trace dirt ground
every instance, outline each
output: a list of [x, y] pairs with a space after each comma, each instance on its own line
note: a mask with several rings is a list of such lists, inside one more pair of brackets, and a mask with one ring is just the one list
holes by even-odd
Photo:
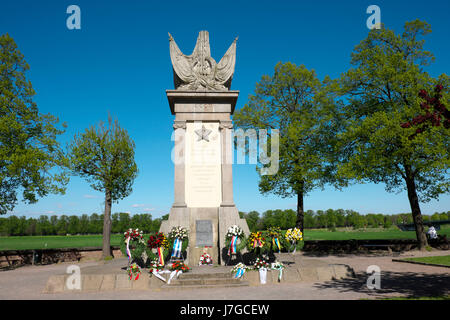
[[[0, 300], [19, 299], [43, 299], [48, 300], [73, 299], [77, 300], [116, 299], [146, 299], [181, 300], [185, 299], [194, 300], [269, 300], [273, 299], [290, 300], [349, 300], [367, 298], [372, 299], [391, 296], [435, 296], [450, 295], [450, 268], [439, 267], [393, 262], [393, 258], [448, 255], [449, 251], [435, 250], [431, 252], [408, 251], [399, 256], [385, 255], [346, 255], [338, 256], [334, 255], [318, 256], [298, 253], [294, 256], [283, 255], [279, 257], [281, 261], [286, 260], [319, 259], [327, 263], [340, 264], [346, 264], [353, 268], [356, 274], [356, 278], [319, 282], [302, 282], [273, 284], [255, 287], [242, 287], [238, 290], [231, 288], [213, 288], [203, 289], [159, 291], [150, 290], [136, 291], [131, 295], [129, 291], [116, 291], [92, 293], [76, 293], [44, 294], [42, 291], [50, 275], [64, 273], [66, 269], [71, 263], [64, 263], [42, 266], [28, 266], [0, 272]], [[373, 265], [379, 266], [381, 273], [381, 289], [367, 289], [367, 283], [368, 275], [367, 268]], [[97, 265], [96, 260], [77, 263], [82, 268]]]

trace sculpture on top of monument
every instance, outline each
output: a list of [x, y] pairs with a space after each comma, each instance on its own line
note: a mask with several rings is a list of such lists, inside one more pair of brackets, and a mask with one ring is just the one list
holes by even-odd
[[211, 56], [209, 41], [209, 35], [208, 31], [200, 31], [195, 48], [191, 55], [186, 55], [181, 52], [170, 33], [169, 32], [170, 49], [170, 53], [174, 74], [174, 82], [176, 90], [201, 91], [227, 91], [231, 88], [231, 83], [234, 72], [236, 57], [236, 45], [237, 37], [233, 42], [218, 64]]

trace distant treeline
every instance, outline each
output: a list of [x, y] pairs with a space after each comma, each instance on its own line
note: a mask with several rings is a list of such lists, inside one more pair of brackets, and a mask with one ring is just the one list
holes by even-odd
[[[324, 228], [333, 229], [337, 227], [350, 227], [357, 229], [370, 227], [375, 228], [381, 227], [388, 228], [393, 225], [414, 223], [413, 222], [411, 213], [403, 213], [390, 215], [382, 214], [375, 214], [371, 213], [362, 215], [355, 211], [339, 209], [337, 210], [329, 209], [325, 211], [321, 210], [314, 211], [310, 210], [306, 211], [304, 217], [304, 225], [305, 229], [310, 228]], [[278, 226], [282, 229], [286, 229], [295, 227], [297, 217], [295, 210], [268, 210], [261, 214], [256, 211], [252, 211], [247, 213], [240, 212], [241, 218], [245, 218], [251, 231], [264, 230], [272, 226]], [[422, 215], [424, 222], [429, 221], [447, 220], [450, 219], [450, 211], [443, 213], [435, 213], [432, 215]]]
[[[0, 218], [0, 236], [53, 235], [102, 234], [103, 226], [103, 215], [94, 213], [90, 215], [85, 214], [78, 216], [55, 215], [51, 216], [42, 215], [38, 218], [31, 218], [12, 216], [5, 218]], [[305, 213], [304, 222], [305, 228], [327, 228], [332, 230], [338, 227], [350, 227], [357, 229], [370, 227], [375, 228], [379, 227], [388, 228], [393, 225], [413, 223], [411, 213], [403, 213], [390, 215], [380, 214], [360, 214], [356, 211], [339, 209], [337, 210], [329, 209], [325, 211], [319, 210], [315, 211], [309, 210]], [[245, 218], [251, 231], [265, 230], [272, 226], [278, 226], [283, 230], [295, 227], [296, 221], [296, 211], [290, 210], [267, 210], [261, 214], [256, 211], [246, 213], [240, 212], [241, 218]], [[168, 214], [160, 218], [153, 219], [151, 214], [136, 214], [132, 216], [127, 213], [114, 213], [112, 217], [112, 233], [121, 233], [130, 228], [138, 228], [146, 233], [158, 232], [162, 221], [168, 219]], [[423, 221], [450, 220], [450, 211], [431, 215], [423, 215]]]
[[[43, 214], [38, 219], [13, 216], [6, 218], [0, 218], [0, 235], [5, 236], [40, 235], [51, 235], [102, 234], [103, 228], [103, 214], [98, 214], [94, 213], [90, 215], [85, 214], [78, 216], [73, 215], [69, 216], [64, 215], [58, 216], [54, 215], [49, 217]], [[131, 216], [127, 213], [116, 213], [112, 215], [112, 233], [121, 233], [131, 227], [138, 228], [146, 233], [152, 233], [159, 230], [162, 220], [167, 218], [167, 215], [153, 220], [151, 214], [136, 214]]]

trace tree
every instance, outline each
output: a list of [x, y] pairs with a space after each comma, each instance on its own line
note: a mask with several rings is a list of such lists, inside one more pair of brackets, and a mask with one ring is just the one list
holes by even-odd
[[120, 228], [119, 228], [122, 233], [126, 231], [130, 226], [131, 221], [129, 213], [125, 213], [121, 212], [120, 214], [119, 212], [119, 224]]
[[82, 214], [80, 218], [80, 233], [83, 234], [88, 234], [89, 232], [89, 216], [86, 214]]
[[79, 216], [71, 216], [69, 217], [68, 228], [68, 233], [72, 235], [80, 233], [80, 221], [78, 217]]
[[264, 212], [263, 211], [262, 217], [263, 215], [263, 228], [266, 230], [271, 227], [278, 226], [275, 219], [273, 210], [268, 210]]
[[56, 231], [57, 235], [66, 235], [68, 234], [68, 230], [69, 218], [65, 215], [61, 215], [63, 216], [60, 216], [56, 225]]
[[18, 191], [21, 190], [23, 201], [27, 203], [36, 203], [39, 197], [43, 197], [50, 193], [64, 194], [68, 178], [65, 168], [67, 160], [56, 138], [65, 131], [56, 127], [59, 120], [49, 114], [44, 115], [39, 113], [37, 106], [33, 99], [35, 92], [30, 81], [26, 79], [26, 72], [30, 68], [14, 41], [9, 35], [0, 35], [0, 173], [0, 214], [5, 214], [16, 206], [17, 202]]
[[304, 65], [298, 66], [290, 62], [284, 63], [279, 62], [275, 67], [273, 76], [264, 75], [256, 86], [254, 94], [250, 95], [248, 103], [234, 114], [234, 122], [237, 127], [244, 129], [270, 130], [268, 146], [272, 144], [273, 129], [279, 130], [279, 170], [274, 174], [264, 175], [261, 169], [270, 165], [258, 165], [257, 170], [260, 175], [259, 190], [263, 193], [273, 193], [283, 197], [297, 196], [297, 217], [296, 226], [303, 231], [304, 223], [304, 197], [312, 190], [325, 184], [332, 171], [327, 160], [325, 151], [332, 145], [330, 138], [334, 136], [334, 131], [339, 127], [336, 123], [333, 98], [328, 90], [327, 84], [332, 82], [327, 78], [323, 83], [318, 80], [314, 71], [308, 71]]
[[42, 235], [48, 235], [52, 234], [52, 227], [48, 218], [49, 217], [45, 215], [41, 215], [38, 220], [37, 229], [37, 234]]
[[405, 23], [403, 34], [399, 35], [388, 29], [372, 29], [366, 38], [355, 47], [351, 61], [354, 67], [341, 77], [343, 96], [347, 104], [342, 110], [346, 123], [344, 131], [338, 135], [340, 143], [334, 153], [339, 155], [338, 177], [378, 183], [384, 183], [388, 192], [406, 189], [414, 223], [419, 248], [424, 248], [427, 244], [419, 202], [424, 202], [437, 197], [441, 194], [449, 191], [449, 181], [447, 175], [449, 161], [449, 131], [441, 126], [432, 126], [413, 139], [409, 139], [415, 128], [402, 128], [401, 125], [421, 112], [419, 94], [422, 89], [429, 91], [438, 83], [444, 84], [442, 93], [443, 104], [448, 101], [448, 89], [449, 77], [443, 74], [436, 80], [431, 77], [422, 69], [433, 60], [433, 55], [423, 49], [424, 41], [418, 38], [432, 31], [427, 23], [417, 20]]
[[112, 213], [112, 217], [111, 224], [112, 222], [111, 232], [114, 233], [120, 233], [121, 229], [120, 231], [119, 219], [119, 215], [118, 213], [114, 213], [113, 215]]
[[260, 219], [259, 212], [255, 211], [249, 211], [245, 216], [248, 226], [251, 232], [255, 232], [258, 231], [258, 228], [260, 224]]
[[304, 215], [304, 227], [307, 228], [315, 228], [317, 225], [315, 217], [315, 214], [313, 210], [307, 210]]
[[93, 126], [85, 130], [83, 134], [76, 135], [69, 146], [71, 169], [73, 173], [85, 178], [91, 183], [91, 187], [98, 191], [104, 192], [105, 196], [105, 205], [103, 223], [103, 257], [112, 256], [110, 243], [111, 225], [111, 211], [112, 203], [124, 198], [132, 192], [132, 185], [137, 175], [138, 170], [134, 158], [134, 153], [135, 145], [129, 136], [126, 130], [121, 128], [117, 120], [113, 121], [109, 116], [109, 124], [107, 128], [101, 121], [97, 129]]

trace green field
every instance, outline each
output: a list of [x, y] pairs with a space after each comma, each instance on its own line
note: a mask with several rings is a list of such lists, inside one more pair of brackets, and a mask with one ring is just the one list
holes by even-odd
[[[16, 250], [39, 249], [49, 248], [47, 249], [63, 248], [97, 247], [102, 247], [102, 235], [80, 235], [78, 236], [24, 236], [0, 237], [0, 250]], [[121, 235], [112, 234], [111, 237], [111, 246], [120, 245]]]
[[[388, 239], [416, 239], [415, 231], [402, 231], [397, 228], [386, 229], [380, 228], [370, 228], [358, 230], [347, 230], [340, 228], [336, 231], [332, 232], [326, 229], [321, 229], [305, 230], [304, 239], [307, 240], [348, 240], [352, 239], [363, 240]], [[450, 236], [450, 225], [443, 225], [440, 230], [437, 231], [439, 235], [444, 235]]]
[[[0, 237], [0, 250], [15, 250], [38, 249], [49, 248], [47, 249], [61, 248], [102, 247], [102, 235], [81, 235], [77, 236], [73, 236], [29, 236], [7, 237]], [[351, 230], [339, 229], [334, 232], [323, 229], [306, 229], [304, 236], [305, 240], [348, 240], [352, 239], [363, 240], [386, 239], [416, 239], [415, 231], [401, 231], [395, 228], [389, 229], [381, 229]], [[113, 234], [111, 237], [111, 245], [120, 245], [121, 234]], [[443, 226], [437, 234], [450, 236], [450, 225]]]
[[448, 256], [436, 256], [430, 257], [410, 258], [406, 258], [402, 260], [404, 260], [418, 262], [433, 264], [443, 265], [450, 266], [450, 255], [446, 255]]

